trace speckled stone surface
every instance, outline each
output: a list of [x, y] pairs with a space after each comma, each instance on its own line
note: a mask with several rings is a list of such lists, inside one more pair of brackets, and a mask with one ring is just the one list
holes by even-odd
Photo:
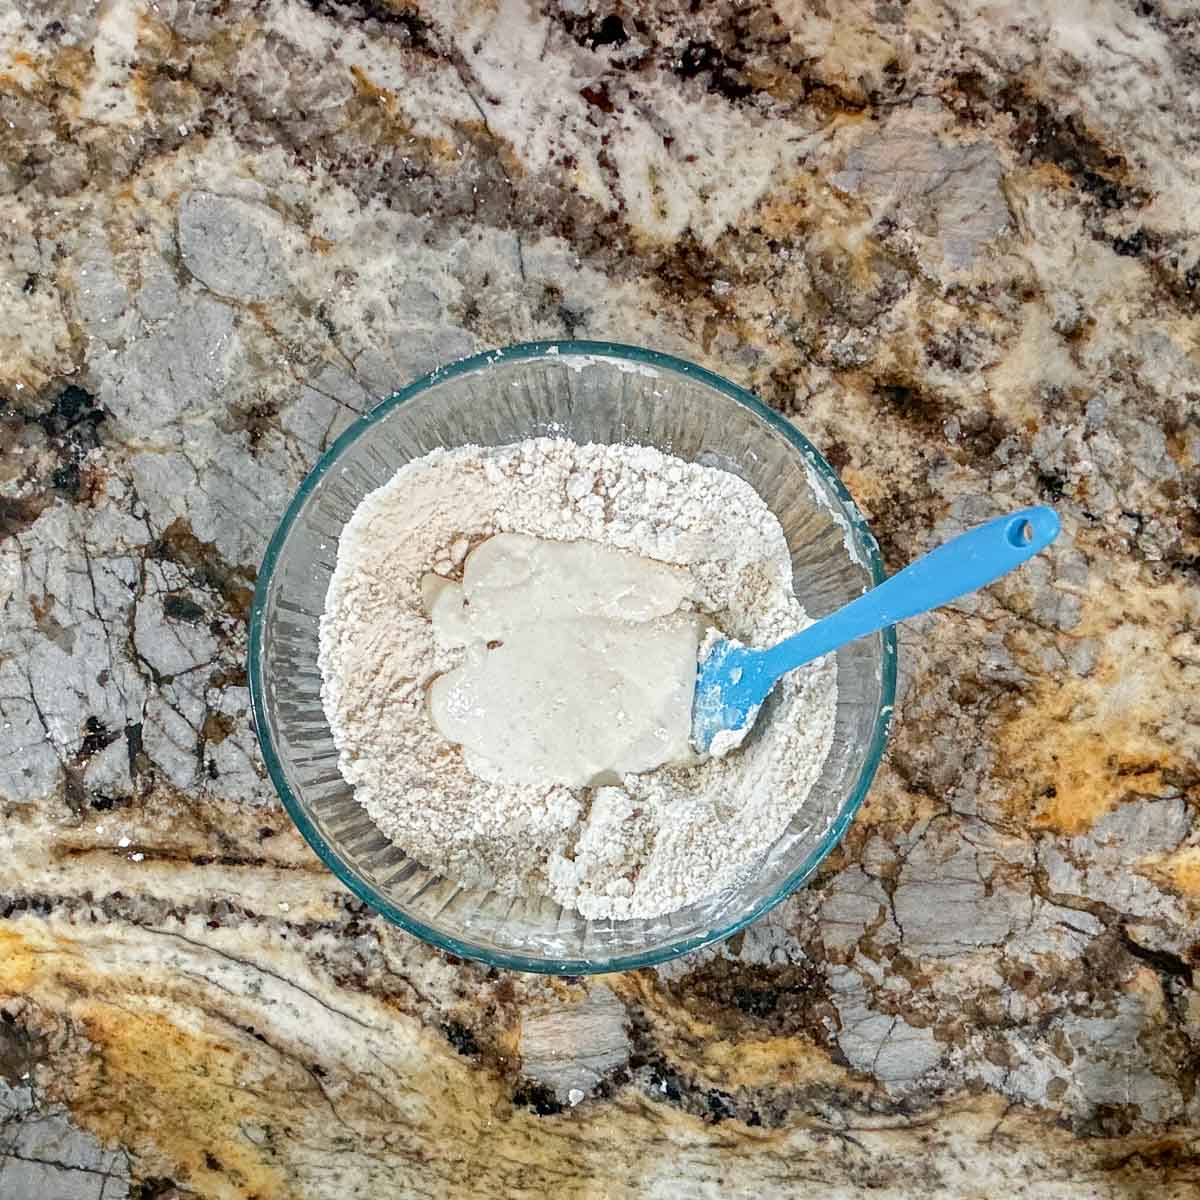
[[[0, 1191], [5, 1199], [417, 1197], [1179, 1198], [1200, 1196], [1200, 822], [1200, 469], [1200, 17], [1190, 0], [1069, 3], [783, 0], [748, 4], [357, 0], [8, 0], [0, 9]], [[850, 836], [807, 889], [728, 944], [656, 970], [587, 981], [510, 976], [440, 955], [369, 914], [318, 865], [277, 804], [254, 745], [243, 666], [248, 602], [259, 557], [288, 496], [329, 440], [378, 398], [437, 362], [515, 339], [570, 335], [648, 343], [723, 371], [793, 418], [844, 474], [894, 568], [974, 520], [1039, 499], [1056, 505], [1065, 536], [1027, 570], [903, 631], [900, 716], [886, 763]]]

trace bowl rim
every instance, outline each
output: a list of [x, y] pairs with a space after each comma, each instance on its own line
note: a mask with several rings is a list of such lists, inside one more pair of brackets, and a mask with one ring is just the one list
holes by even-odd
[[878, 544], [848, 490], [827, 460], [792, 423], [743, 388], [706, 368], [663, 352], [616, 342], [580, 340], [545, 340], [520, 343], [479, 353], [438, 367], [377, 404], [348, 427], [319, 458], [292, 497], [269, 542], [258, 573], [249, 621], [248, 678], [254, 724], [269, 776], [291, 819], [324, 864], [351, 892], [386, 919], [445, 952], [494, 966], [541, 974], [578, 975], [614, 972], [655, 965], [726, 939], [766, 914], [800, 887], [841, 840], [868, 792], [885, 750], [894, 711], [897, 670], [897, 645], [894, 627], [882, 632], [881, 691], [870, 742], [856, 781], [833, 822], [795, 871], [775, 891], [729, 925], [648, 950], [601, 959], [542, 958], [490, 950], [444, 933], [397, 907], [369, 883], [359, 878], [310, 821], [288, 783], [270, 731], [264, 663], [264, 620], [270, 586], [283, 548], [303, 504], [344, 451], [386, 415], [438, 383], [494, 365], [497, 360], [508, 362], [571, 356], [615, 359], [667, 370], [699, 380], [747, 408], [786, 438], [836, 494], [876, 587], [887, 577]]

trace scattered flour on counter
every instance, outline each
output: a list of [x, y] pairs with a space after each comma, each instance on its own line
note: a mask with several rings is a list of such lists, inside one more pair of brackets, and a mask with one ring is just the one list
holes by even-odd
[[457, 579], [466, 553], [492, 534], [508, 532], [555, 540], [587, 540], [687, 568], [695, 583], [693, 604], [725, 633], [753, 646], [770, 644], [810, 623], [792, 593], [790, 556], [778, 521], [748, 484], [726, 471], [684, 462], [651, 448], [536, 439], [505, 447], [441, 449], [411, 463], [362, 501], [343, 531], [320, 630], [322, 694], [344, 777], [379, 828], [415, 859], [465, 883], [517, 895], [544, 894], [590, 918], [649, 917], [676, 910], [730, 885], [783, 831], [818, 777], [832, 741], [836, 703], [836, 664], [832, 657], [795, 672], [781, 683], [753, 737], [729, 756], [664, 767], [595, 789], [486, 782], [468, 771], [461, 750], [441, 737], [430, 720], [426, 692], [433, 679], [461, 664], [463, 650], [438, 645], [423, 601], [421, 580], [430, 572]]

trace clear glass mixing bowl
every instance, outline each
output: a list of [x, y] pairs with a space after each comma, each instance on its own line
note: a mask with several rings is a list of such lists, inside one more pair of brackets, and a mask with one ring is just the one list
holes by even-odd
[[731, 470], [752, 484], [781, 522], [792, 555], [796, 593], [811, 616], [823, 616], [884, 578], [876, 541], [832, 468], [798, 431], [747, 392], [707, 370], [667, 355], [628, 346], [590, 342], [540, 342], [480, 355], [434, 371], [384, 402], [346, 431], [317, 463], [290, 504], [269, 545], [258, 578], [250, 625], [249, 677], [258, 734], [269, 773], [291, 817], [325, 864], [358, 896], [404, 929], [454, 954], [520, 970], [568, 974], [606, 972], [654, 964], [730, 935], [781, 901], [807, 878], [842, 836], [870, 785], [885, 745], [895, 691], [895, 640], [890, 631], [839, 650], [837, 719], [833, 747], [819, 780], [783, 835], [745, 876], [745, 882], [679, 911], [645, 920], [588, 920], [547, 899], [515, 899], [441, 877], [405, 855], [377, 830], [339, 774], [335, 749], [319, 697], [318, 628], [341, 530], [360, 500], [407, 462], [440, 446], [507, 444], [534, 436], [564, 437], [579, 442], [648, 444], [682, 458]]

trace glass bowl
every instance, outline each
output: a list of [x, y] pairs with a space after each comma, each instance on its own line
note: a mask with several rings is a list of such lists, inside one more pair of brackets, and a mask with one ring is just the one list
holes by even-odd
[[676, 912], [648, 920], [588, 920], [546, 898], [514, 898], [445, 879], [409, 857], [379, 832], [338, 772], [337, 754], [319, 697], [318, 624], [334, 565], [339, 534], [360, 500], [407, 462], [438, 447], [507, 444], [534, 436], [566, 437], [578, 442], [647, 444], [677, 456], [732, 471], [752, 484], [781, 522], [792, 555], [796, 593], [812, 617], [824, 615], [885, 578], [877, 544], [833, 468], [793, 426], [739, 387], [704, 369], [665, 354], [623, 345], [570, 341], [530, 343], [476, 356], [434, 371], [377, 406], [339, 437], [300, 486], [269, 544], [257, 581], [250, 626], [249, 679], [258, 734], [268, 771], [292, 819], [324, 863], [362, 900], [404, 929], [454, 954], [520, 970], [566, 974], [609, 972], [654, 964], [729, 936], [780, 902], [807, 878], [843, 835], [871, 783], [886, 742], [895, 689], [895, 640], [890, 630], [837, 651], [838, 695], [834, 742], [821, 776], [788, 828], [737, 885]]

